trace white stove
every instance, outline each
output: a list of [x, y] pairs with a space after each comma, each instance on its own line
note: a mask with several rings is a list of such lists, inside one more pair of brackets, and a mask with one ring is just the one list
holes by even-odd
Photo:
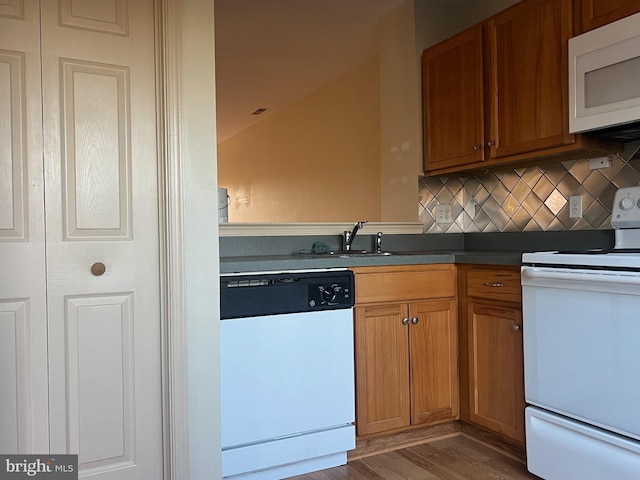
[[597, 480], [608, 478], [618, 480], [636, 480], [640, 478], [640, 416], [637, 411], [640, 400], [640, 269], [640, 187], [618, 189], [615, 197], [611, 222], [615, 232], [615, 244], [612, 249], [569, 252], [540, 252], [524, 254], [522, 271], [525, 378], [527, 461], [528, 470], [546, 480], [564, 480], [568, 479]]
[[616, 193], [612, 213], [611, 224], [615, 231], [615, 245], [610, 249], [595, 249], [525, 253], [522, 260], [524, 264], [578, 266], [609, 268], [640, 269], [640, 186], [619, 189]]

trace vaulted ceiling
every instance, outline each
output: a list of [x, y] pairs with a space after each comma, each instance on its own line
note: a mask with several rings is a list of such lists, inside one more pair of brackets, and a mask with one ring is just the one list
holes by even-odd
[[[227, 139], [280, 108], [307, 95], [338, 76], [377, 54], [376, 28], [378, 21], [406, 0], [215, 0], [217, 119], [218, 142]], [[262, 116], [251, 115], [258, 108], [268, 109]]]

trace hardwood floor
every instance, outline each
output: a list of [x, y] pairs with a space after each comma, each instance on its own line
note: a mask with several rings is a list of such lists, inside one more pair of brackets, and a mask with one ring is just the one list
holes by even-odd
[[485, 445], [463, 435], [458, 435], [452, 437], [350, 461], [347, 465], [294, 477], [295, 480], [485, 480], [515, 480], [540, 478], [528, 473], [524, 464]]

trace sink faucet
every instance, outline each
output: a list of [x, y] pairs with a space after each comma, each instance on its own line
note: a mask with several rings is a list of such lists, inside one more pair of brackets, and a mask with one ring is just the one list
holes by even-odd
[[382, 238], [383, 234], [382, 232], [378, 232], [376, 236], [376, 247], [375, 252], [379, 254], [381, 254], [383, 250], [382, 249]]
[[344, 231], [343, 244], [343, 250], [347, 251], [351, 250], [351, 246], [355, 238], [357, 233], [363, 226], [368, 221], [358, 221], [350, 231], [348, 230]]

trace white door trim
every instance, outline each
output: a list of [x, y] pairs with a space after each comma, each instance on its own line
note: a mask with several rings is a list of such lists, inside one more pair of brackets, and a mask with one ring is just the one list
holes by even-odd
[[179, 2], [171, 0], [156, 0], [156, 38], [158, 118], [158, 149], [159, 165], [158, 172], [160, 208], [160, 243], [162, 343], [163, 389], [163, 414], [164, 476], [166, 480], [189, 479], [189, 463], [188, 444], [189, 428], [188, 401], [185, 395], [188, 391], [187, 356], [187, 335], [185, 323], [178, 319], [186, 319], [184, 292], [185, 287], [182, 220], [183, 200], [181, 192], [180, 123], [180, 82], [178, 69], [180, 62], [179, 47], [180, 43]]
[[215, 90], [213, 24], [213, 0], [156, 0], [156, 35], [158, 75], [158, 134], [160, 217], [160, 252], [162, 304], [164, 456], [166, 480], [213, 479], [221, 477], [219, 337], [219, 262], [217, 209], [217, 172], [215, 121]]

